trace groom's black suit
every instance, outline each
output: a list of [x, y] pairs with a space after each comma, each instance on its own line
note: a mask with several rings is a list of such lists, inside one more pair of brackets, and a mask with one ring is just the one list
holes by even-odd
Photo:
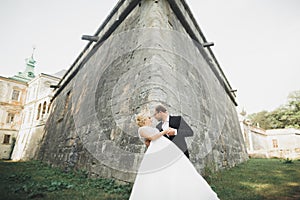
[[[181, 116], [169, 116], [169, 127], [172, 128], [177, 129], [177, 135], [171, 136], [163, 135], [172, 141], [174, 143], [183, 151], [185, 155], [189, 158], [189, 153], [187, 147], [186, 140], [185, 142], [185, 137], [190, 137], [194, 135], [193, 131], [190, 127], [183, 119]], [[155, 127], [161, 131], [163, 131], [162, 127], [163, 123], [164, 122], [161, 122]]]

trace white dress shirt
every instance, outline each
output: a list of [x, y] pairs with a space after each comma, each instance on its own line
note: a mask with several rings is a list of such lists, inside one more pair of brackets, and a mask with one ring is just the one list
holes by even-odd
[[[166, 121], [163, 121], [162, 128], [163, 130], [167, 130], [169, 127], [170, 129], [169, 125], [169, 121], [170, 117], [168, 114]], [[175, 135], [177, 135], [177, 129], [173, 129], [175, 130]], [[168, 134], [165, 135], [170, 136]]]

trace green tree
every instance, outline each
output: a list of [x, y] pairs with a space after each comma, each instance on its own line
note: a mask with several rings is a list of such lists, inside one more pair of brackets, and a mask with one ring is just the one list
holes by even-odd
[[288, 121], [287, 125], [290, 127], [300, 128], [300, 89], [299, 91], [295, 91], [289, 94], [288, 99], [288, 108], [289, 106], [288, 112], [288, 116], [287, 121]]
[[279, 107], [273, 111], [268, 113], [267, 117], [269, 122], [270, 122], [269, 127], [269, 129], [272, 129], [285, 128], [285, 127], [287, 123], [287, 118], [288, 118], [287, 114], [288, 110], [284, 107]]
[[270, 126], [271, 122], [269, 117], [267, 116], [269, 115], [268, 111], [265, 110], [263, 111], [249, 115], [248, 116], [247, 118], [250, 119], [250, 120], [254, 126], [258, 126], [264, 129], [268, 129], [272, 128]]
[[295, 91], [290, 93], [288, 97], [288, 103], [285, 105], [278, 108], [273, 111], [269, 112], [267, 111], [263, 111], [249, 115], [248, 116], [248, 120], [249, 118], [252, 122], [254, 126], [255, 125], [259, 124], [260, 127], [266, 129], [287, 128], [300, 128], [300, 89], [299, 91]]

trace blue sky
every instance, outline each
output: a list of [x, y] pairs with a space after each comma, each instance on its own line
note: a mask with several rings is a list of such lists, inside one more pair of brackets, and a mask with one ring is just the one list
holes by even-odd
[[[212, 49], [233, 88], [238, 90], [237, 94], [238, 110], [245, 108], [248, 113], [257, 112], [263, 110], [272, 110], [285, 103], [289, 92], [300, 89], [300, 63], [299, 59], [300, 45], [300, 1], [294, 0], [186, 0], [190, 7], [199, 25], [208, 41], [216, 43]], [[0, 41], [0, 76], [11, 76], [24, 69], [24, 59], [30, 56], [32, 52], [32, 46], [37, 47], [34, 56], [37, 62], [36, 73], [54, 73], [62, 69], [66, 69], [71, 65], [87, 43], [80, 38], [84, 34], [94, 34], [97, 29], [116, 4], [118, 0], [59, 0], [46, 1], [34, 0], [0, 0], [0, 22], [1, 26]]]

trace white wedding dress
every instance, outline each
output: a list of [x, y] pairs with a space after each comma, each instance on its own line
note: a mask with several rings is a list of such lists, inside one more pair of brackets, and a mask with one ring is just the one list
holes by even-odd
[[[150, 145], [147, 150], [142, 161], [135, 180], [129, 200], [215, 200], [219, 199], [216, 194], [201, 175], [196, 170], [190, 161], [176, 145], [166, 137], [162, 136], [156, 140], [151, 141]], [[139, 135], [144, 142], [144, 138], [140, 136], [141, 131], [144, 134], [151, 136], [160, 132], [158, 129], [147, 126], [139, 127]]]

